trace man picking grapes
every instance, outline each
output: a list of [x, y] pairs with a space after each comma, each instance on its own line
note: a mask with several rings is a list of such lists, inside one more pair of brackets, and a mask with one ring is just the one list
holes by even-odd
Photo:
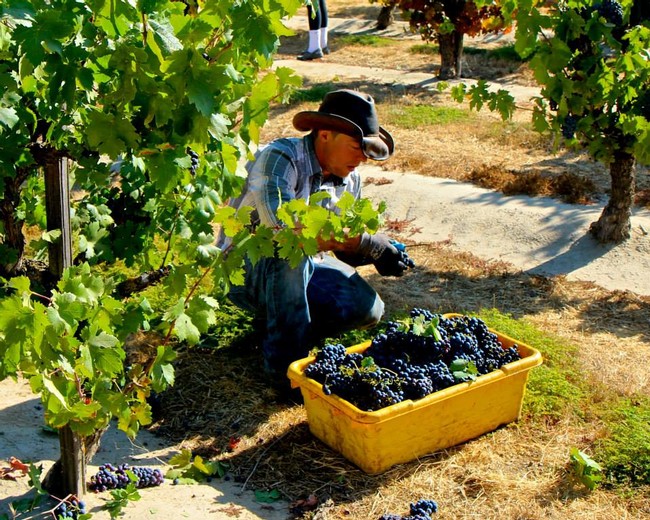
[[[382, 276], [401, 276], [414, 262], [385, 235], [364, 233], [341, 242], [320, 240], [318, 255], [305, 258], [293, 269], [284, 258], [263, 258], [254, 265], [247, 261], [244, 285], [233, 286], [228, 296], [235, 304], [254, 313], [265, 325], [262, 347], [265, 369], [279, 388], [290, 387], [285, 373], [290, 363], [307, 355], [310, 349], [322, 338], [331, 337], [348, 330], [373, 326], [382, 318], [384, 303], [372, 287], [359, 275], [354, 266], [373, 264]], [[317, 111], [304, 111], [294, 115], [293, 124], [297, 130], [311, 132], [303, 137], [277, 139], [259, 151], [254, 160], [247, 164], [248, 177], [242, 194], [231, 204], [235, 207], [253, 207], [253, 225], [261, 224], [271, 228], [281, 226], [275, 213], [281, 204], [297, 198], [309, 200], [311, 194], [324, 190], [330, 195], [320, 203], [334, 212], [338, 200], [347, 191], [357, 198], [361, 197], [361, 180], [356, 168], [369, 159], [383, 162], [393, 154], [394, 143], [391, 135], [379, 125], [373, 97], [356, 91], [343, 89], [327, 93]], [[221, 238], [221, 247], [228, 247], [228, 240]]]

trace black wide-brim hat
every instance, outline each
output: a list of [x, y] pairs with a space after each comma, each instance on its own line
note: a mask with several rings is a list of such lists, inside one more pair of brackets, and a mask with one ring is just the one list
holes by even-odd
[[300, 131], [308, 131], [318, 129], [337, 131], [359, 139], [363, 151], [367, 158], [379, 161], [388, 159], [394, 153], [394, 142], [391, 134], [379, 125], [374, 101], [371, 96], [357, 91], [346, 89], [342, 89], [327, 93], [317, 111], [305, 111], [297, 113], [293, 119], [293, 126]]

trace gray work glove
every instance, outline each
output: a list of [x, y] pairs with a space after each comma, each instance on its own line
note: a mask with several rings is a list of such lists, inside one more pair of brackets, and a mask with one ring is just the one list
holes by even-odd
[[375, 268], [380, 275], [385, 276], [402, 276], [406, 270], [410, 267], [408, 256], [404, 251], [394, 247], [396, 243], [382, 233], [371, 235], [364, 233], [361, 237], [361, 241], [357, 250], [357, 254], [361, 257], [367, 259], [366, 263], [374, 264]]

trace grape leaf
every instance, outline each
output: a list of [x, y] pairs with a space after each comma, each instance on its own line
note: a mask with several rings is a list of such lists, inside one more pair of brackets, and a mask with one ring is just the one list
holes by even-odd
[[256, 500], [261, 503], [272, 503], [280, 500], [281, 496], [280, 492], [276, 489], [273, 489], [269, 491], [261, 490], [255, 490], [254, 492]]
[[452, 361], [449, 368], [452, 373], [453, 377], [458, 381], [476, 380], [478, 374], [478, 370], [475, 364], [467, 359], [457, 358]]
[[190, 316], [184, 313], [183, 313], [176, 318], [174, 326], [174, 331], [179, 340], [188, 342], [189, 344], [194, 345], [199, 343], [201, 336], [200, 331], [193, 322]]

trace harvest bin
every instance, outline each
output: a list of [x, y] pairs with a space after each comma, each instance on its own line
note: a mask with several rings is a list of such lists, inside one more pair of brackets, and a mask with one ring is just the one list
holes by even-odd
[[[399, 463], [409, 462], [421, 456], [468, 441], [519, 418], [529, 370], [543, 362], [539, 351], [492, 329], [506, 349], [517, 344], [521, 359], [503, 366], [500, 370], [477, 377], [474, 381], [464, 382], [436, 392], [416, 401], [404, 401], [376, 411], [364, 411], [335, 395], [324, 395], [321, 384], [304, 375], [305, 368], [315, 360], [313, 356], [292, 362], [287, 373], [293, 388], [300, 388], [304, 401], [310, 431], [315, 436], [368, 474], [380, 473]], [[370, 341], [346, 349], [348, 353], [365, 351], [370, 345]]]

